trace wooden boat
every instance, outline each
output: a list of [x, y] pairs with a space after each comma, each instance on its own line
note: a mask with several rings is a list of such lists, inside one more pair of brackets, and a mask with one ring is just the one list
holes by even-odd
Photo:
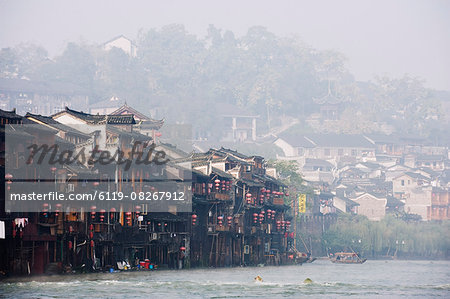
[[350, 264], [361, 264], [363, 263], [368, 259], [362, 258], [357, 254], [353, 252], [338, 252], [333, 255], [329, 257], [331, 262], [335, 263]]
[[306, 253], [298, 251], [294, 246], [291, 246], [289, 254], [289, 259], [291, 260], [293, 264], [298, 264], [300, 265], [304, 263], [310, 263], [314, 261], [315, 259], [316, 258], [312, 258], [309, 253]]

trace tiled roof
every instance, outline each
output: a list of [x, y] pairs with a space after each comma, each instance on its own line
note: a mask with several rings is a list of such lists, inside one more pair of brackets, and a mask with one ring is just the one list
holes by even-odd
[[159, 120], [155, 120], [151, 119], [149, 120], [139, 121], [137, 125], [140, 129], [148, 129], [159, 130], [164, 124], [164, 119]]
[[58, 136], [55, 136], [55, 143], [58, 144], [65, 146], [63, 147], [75, 148], [75, 144], [73, 144], [73, 143], [66, 140]]
[[120, 129], [109, 125], [108, 127], [107, 125], [107, 130], [121, 136], [127, 136], [136, 140], [146, 141], [147, 140], [151, 140], [153, 139], [149, 136], [144, 135], [134, 131], [130, 132], [123, 130]]
[[253, 174], [253, 178], [254, 177], [258, 179], [263, 182], [267, 182], [267, 181], [283, 187], [287, 187], [283, 182], [273, 177], [266, 174], [261, 175], [259, 174]]
[[416, 179], [427, 180], [428, 180], [428, 178], [419, 173], [409, 172], [405, 172], [404, 174]]
[[403, 206], [404, 204], [403, 202], [396, 198], [391, 196], [388, 196], [386, 197], [387, 201], [387, 206], [390, 207], [396, 207]]
[[212, 172], [218, 175], [219, 176], [226, 178], [232, 179], [233, 177], [232, 175], [217, 168], [213, 167], [212, 168]]
[[342, 196], [343, 197], [337, 196], [336, 198], [343, 200], [347, 205], [351, 207], [356, 206], [360, 206], [360, 204], [346, 197]]
[[136, 123], [132, 114], [128, 115], [107, 115], [106, 118], [107, 124], [134, 124]]
[[292, 146], [295, 147], [312, 148], [316, 146], [312, 143], [312, 142], [305, 138], [306, 137], [302, 135], [282, 134], [279, 137], [283, 140], [285, 141]]
[[376, 146], [373, 144], [362, 135], [333, 134], [311, 134], [303, 135], [281, 134], [280, 138], [284, 140], [291, 145], [295, 147], [313, 148], [314, 147], [337, 147], [344, 148], [348, 147], [355, 148], [373, 148]]
[[55, 134], [59, 131], [53, 128], [50, 128], [41, 124], [39, 124], [26, 118], [23, 118], [21, 122], [25, 125], [27, 125], [23, 127], [24, 130], [28, 132], [43, 132], [53, 134]]
[[444, 161], [445, 159], [445, 157], [441, 155], [421, 155], [416, 158], [417, 161], [428, 161], [432, 162], [437, 161]]
[[24, 118], [31, 119], [29, 118], [35, 119], [50, 126], [61, 131], [70, 133], [85, 137], [85, 138], [89, 138], [91, 136], [89, 135], [77, 130], [74, 128], [70, 126], [60, 123], [52, 118], [53, 117], [39, 115], [37, 114], [27, 113]]
[[227, 149], [222, 147], [217, 151], [220, 152], [230, 154], [241, 159], [247, 159], [250, 157], [248, 156], [231, 149]]
[[125, 114], [132, 114], [140, 120], [144, 121], [148, 120], [152, 120], [151, 119], [142, 113], [131, 107], [127, 105], [126, 101], [121, 107], [111, 113], [113, 115], [120, 115], [126, 112]]
[[11, 111], [1, 110], [0, 108], [0, 116], [1, 118], [16, 119], [20, 119], [23, 117], [17, 114], [16, 113], [15, 109]]
[[239, 179], [239, 181], [251, 187], [264, 187], [264, 184], [258, 181], [245, 179], [240, 178], [242, 179]]
[[343, 147], [364, 148], [374, 148], [375, 146], [370, 142], [362, 135], [335, 134], [313, 134], [304, 136], [314, 143], [317, 147]]
[[399, 143], [398, 139], [397, 137], [393, 135], [375, 134], [365, 134], [364, 136], [368, 139], [374, 143], [383, 144], [390, 144]]
[[136, 124], [133, 115], [95, 115], [74, 110], [70, 109], [67, 106], [64, 110], [51, 116], [54, 118], [65, 113], [67, 113], [90, 124]]
[[[177, 161], [181, 162], [181, 159], [185, 159], [185, 161], [188, 161], [192, 159], [192, 158], [189, 153], [186, 152], [171, 144], [167, 143], [160, 143], [157, 148], [162, 148], [164, 151], [164, 147], [165, 148], [174, 153], [178, 155], [183, 158], [177, 159]], [[166, 153], [167, 155], [167, 152]]]

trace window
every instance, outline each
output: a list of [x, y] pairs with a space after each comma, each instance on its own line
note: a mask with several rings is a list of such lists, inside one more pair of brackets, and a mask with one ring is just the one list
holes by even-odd
[[326, 156], [330, 156], [330, 149], [324, 149], [324, 155]]
[[354, 156], [357, 156], [357, 150], [356, 149], [352, 149], [351, 153], [353, 157]]
[[405, 181], [403, 180], [401, 180], [401, 186], [405, 186]]
[[338, 149], [338, 156], [343, 156], [343, 149]]

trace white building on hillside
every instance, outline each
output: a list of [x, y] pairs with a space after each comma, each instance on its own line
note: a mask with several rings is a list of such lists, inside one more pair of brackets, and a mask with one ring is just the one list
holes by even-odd
[[108, 41], [103, 44], [103, 49], [107, 51], [108, 51], [115, 47], [120, 49], [122, 50], [130, 56], [132, 57], [136, 57], [137, 55], [137, 47], [135, 43], [130, 39], [122, 35], [120, 35]]

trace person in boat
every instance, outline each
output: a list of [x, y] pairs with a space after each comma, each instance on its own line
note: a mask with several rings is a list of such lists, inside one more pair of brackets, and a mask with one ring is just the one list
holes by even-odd
[[263, 282], [263, 280], [261, 276], [258, 275], [254, 278], [255, 282]]

